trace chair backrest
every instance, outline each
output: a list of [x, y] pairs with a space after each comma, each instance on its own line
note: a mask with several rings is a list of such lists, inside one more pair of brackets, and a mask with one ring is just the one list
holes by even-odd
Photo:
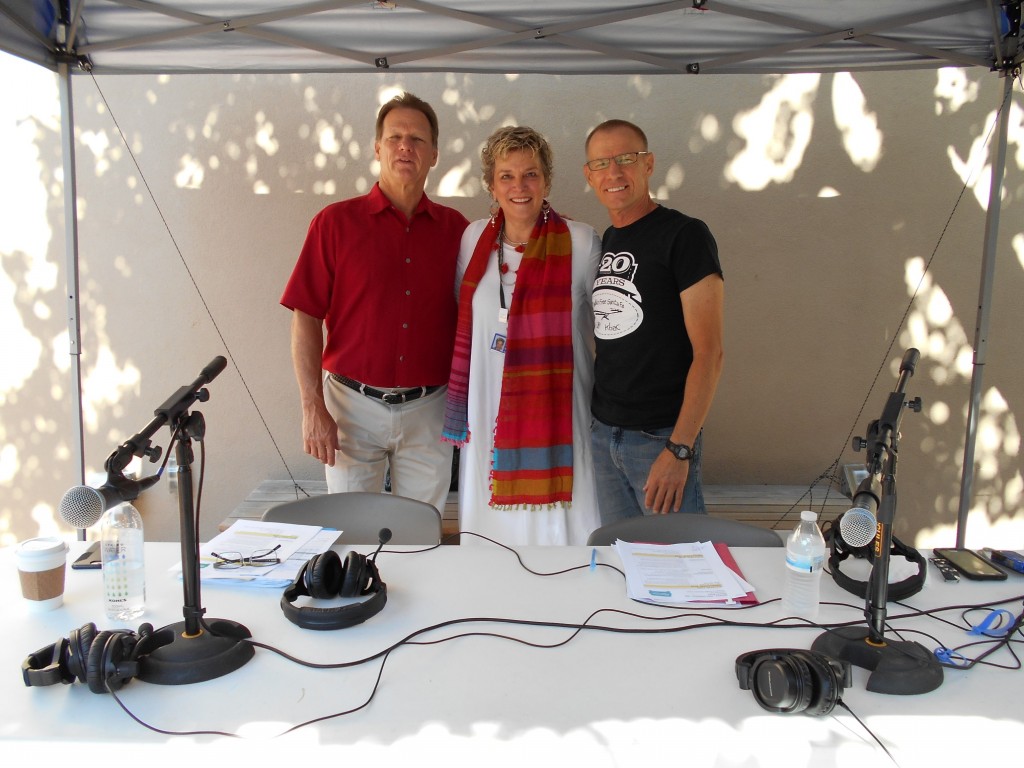
[[294, 523], [336, 528], [342, 531], [339, 541], [344, 544], [378, 544], [380, 530], [387, 527], [392, 533], [391, 544], [434, 545], [441, 541], [441, 515], [431, 504], [386, 493], [351, 492], [314, 496], [280, 504], [267, 510], [262, 516], [263, 521]]
[[589, 546], [605, 546], [614, 544], [617, 539], [630, 542], [669, 544], [703, 541], [720, 542], [730, 546], [782, 547], [785, 543], [778, 532], [739, 521], [702, 514], [676, 513], [664, 515], [648, 515], [629, 518], [604, 526], [592, 532], [588, 540]]

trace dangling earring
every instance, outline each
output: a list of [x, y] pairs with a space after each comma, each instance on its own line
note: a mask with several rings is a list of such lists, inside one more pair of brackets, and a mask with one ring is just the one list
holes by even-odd
[[500, 210], [500, 206], [496, 199], [492, 198], [492, 202], [489, 209], [490, 221], [490, 226], [495, 227], [496, 225], [496, 219], [497, 215]]
[[543, 222], [546, 226], [549, 216], [551, 209], [550, 203], [545, 199], [542, 204], [542, 212]]

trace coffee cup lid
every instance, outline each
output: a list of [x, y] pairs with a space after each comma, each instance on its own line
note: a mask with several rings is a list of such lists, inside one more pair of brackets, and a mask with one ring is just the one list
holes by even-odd
[[54, 537], [40, 537], [21, 542], [18, 546], [18, 556], [22, 558], [40, 558], [51, 557], [56, 554], [66, 552], [68, 548], [67, 543], [61, 539]]

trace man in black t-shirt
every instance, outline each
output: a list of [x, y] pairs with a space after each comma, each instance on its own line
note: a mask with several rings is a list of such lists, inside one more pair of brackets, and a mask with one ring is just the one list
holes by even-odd
[[713, 400], [723, 361], [723, 279], [715, 240], [703, 222], [654, 203], [648, 192], [655, 161], [642, 129], [626, 121], [610, 120], [596, 127], [587, 138], [584, 174], [613, 223], [603, 235], [603, 255], [593, 293], [596, 342], [593, 444], [602, 525], [628, 517], [650, 513], [705, 512], [700, 475], [701, 430]]

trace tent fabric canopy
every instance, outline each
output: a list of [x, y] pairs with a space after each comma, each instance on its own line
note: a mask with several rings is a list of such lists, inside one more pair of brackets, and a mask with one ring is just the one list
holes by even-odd
[[700, 1], [602, 0], [395, 0], [324, 0], [302, 4], [277, 0], [0, 0], [0, 48], [55, 70], [62, 59], [102, 74], [128, 73], [449, 71], [487, 73], [613, 74], [783, 73], [963, 66], [1003, 69], [1020, 58], [1019, 31], [1020, 2], [989, 0], [771, 0]]

